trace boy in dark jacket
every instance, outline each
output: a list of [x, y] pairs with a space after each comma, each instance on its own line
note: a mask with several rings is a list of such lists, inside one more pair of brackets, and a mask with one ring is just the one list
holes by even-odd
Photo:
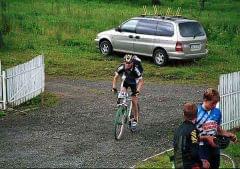
[[201, 167], [202, 163], [198, 153], [199, 149], [199, 134], [197, 129], [196, 128], [195, 123], [197, 115], [197, 108], [195, 104], [191, 103], [187, 102], [189, 103], [184, 104], [183, 113], [184, 117], [184, 121], [178, 128], [175, 133], [174, 138], [174, 162], [175, 168], [193, 169], [194, 168], [196, 169]]

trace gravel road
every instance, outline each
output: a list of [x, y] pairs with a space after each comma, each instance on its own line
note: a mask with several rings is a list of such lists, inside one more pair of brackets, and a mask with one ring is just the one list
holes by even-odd
[[114, 141], [113, 128], [114, 113], [116, 106], [116, 97], [110, 92], [111, 86], [111, 81], [97, 81], [54, 79], [48, 79], [46, 83], [46, 90], [58, 94], [61, 98], [60, 102], [55, 108], [48, 108], [27, 113], [28, 114], [16, 113], [10, 113], [5, 117], [0, 119], [0, 168], [18, 168], [22, 167], [41, 168], [80, 168], [84, 167], [97, 168], [123, 168], [133, 166], [137, 162], [171, 147], [172, 133], [181, 120], [182, 109], [182, 104], [187, 101], [192, 101], [197, 102], [201, 101], [203, 91], [206, 87], [200, 86], [149, 84], [145, 84], [140, 100], [141, 114], [139, 128], [138, 132], [133, 134], [127, 130], [122, 141]]

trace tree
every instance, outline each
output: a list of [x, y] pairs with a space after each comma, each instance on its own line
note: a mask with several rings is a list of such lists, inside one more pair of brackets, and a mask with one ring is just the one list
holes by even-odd
[[0, 33], [0, 48], [3, 48], [4, 46], [4, 35], [10, 32], [10, 27], [9, 20], [6, 15], [7, 8], [7, 4], [6, 0], [1, 0], [0, 3], [0, 8], [2, 12], [1, 13]]
[[205, 5], [205, 1], [207, 0], [199, 0], [200, 6], [200, 10], [204, 10]]
[[152, 4], [155, 5], [160, 5], [161, 4], [160, 0], [152, 0]]
[[0, 30], [0, 49], [4, 47], [4, 45], [2, 33]]

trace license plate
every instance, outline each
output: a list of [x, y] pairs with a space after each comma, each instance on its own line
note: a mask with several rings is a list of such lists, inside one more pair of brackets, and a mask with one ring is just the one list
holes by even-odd
[[200, 44], [194, 44], [190, 45], [191, 50], [199, 50], [201, 48]]

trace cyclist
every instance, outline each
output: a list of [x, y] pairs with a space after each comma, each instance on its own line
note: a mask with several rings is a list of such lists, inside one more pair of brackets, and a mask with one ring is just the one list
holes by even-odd
[[183, 111], [184, 121], [178, 128], [175, 132], [174, 137], [173, 145], [174, 149], [174, 164], [175, 168], [193, 169], [197, 169], [201, 167], [202, 166], [202, 162], [200, 158], [198, 153], [199, 149], [199, 134], [197, 129], [195, 125], [195, 123], [197, 115], [197, 106], [194, 104], [189, 102], [184, 104]]
[[218, 91], [214, 89], [210, 88], [205, 91], [205, 92], [203, 96], [203, 103], [198, 106], [197, 120], [196, 125], [200, 133], [199, 153], [201, 159], [207, 160], [210, 164], [210, 168], [217, 169], [219, 168], [220, 158], [220, 150], [218, 146], [214, 143], [214, 139], [215, 139], [217, 135], [221, 135], [229, 137], [234, 142], [238, 141], [237, 140], [237, 136], [232, 133], [226, 131], [222, 129], [220, 125], [221, 125], [222, 116], [221, 112], [217, 107], [216, 109], [216, 104], [219, 102], [220, 98]]
[[117, 82], [117, 80], [121, 75], [122, 79], [121, 87], [120, 91], [122, 92], [126, 92], [129, 86], [131, 88], [132, 94], [131, 94], [133, 106], [132, 107], [133, 112], [133, 116], [131, 120], [131, 127], [133, 131], [135, 130], [137, 125], [139, 113], [138, 106], [138, 98], [137, 96], [139, 95], [144, 83], [142, 76], [143, 72], [143, 68], [141, 62], [141, 60], [135, 55], [127, 54], [124, 57], [124, 59], [123, 63], [119, 66], [115, 72], [115, 75], [112, 82], [112, 91], [116, 92], [117, 90], [116, 86]]

